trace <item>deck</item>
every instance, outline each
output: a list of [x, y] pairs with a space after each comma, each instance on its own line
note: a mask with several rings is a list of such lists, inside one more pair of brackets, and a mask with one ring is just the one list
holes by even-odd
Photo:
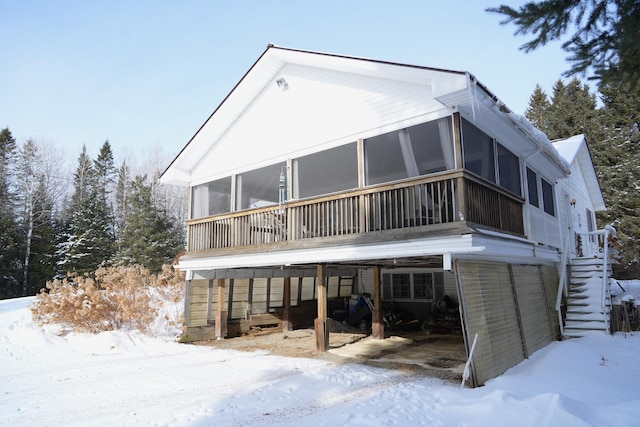
[[211, 255], [233, 253], [251, 253], [267, 249], [273, 250], [291, 248], [315, 247], [335, 244], [340, 241], [363, 242], [406, 239], [421, 234], [460, 234], [461, 230], [471, 227], [480, 227], [522, 236], [524, 232], [522, 208], [524, 200], [466, 171], [452, 171], [338, 194], [288, 202], [283, 206], [273, 206], [236, 212], [188, 221], [188, 252]]

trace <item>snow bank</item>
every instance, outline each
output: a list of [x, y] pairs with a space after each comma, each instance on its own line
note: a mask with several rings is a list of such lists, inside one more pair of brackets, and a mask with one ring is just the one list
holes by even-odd
[[329, 426], [427, 425], [432, 426], [637, 426], [640, 419], [640, 341], [639, 335], [598, 336], [553, 343], [499, 377], [476, 389], [460, 389], [459, 385], [416, 376], [406, 372], [380, 369], [358, 364], [332, 364], [323, 360], [279, 357], [263, 352], [239, 352], [180, 344], [165, 338], [152, 338], [133, 332], [116, 331], [97, 334], [80, 334], [52, 328], [42, 329], [32, 322], [28, 308], [31, 298], [0, 301], [0, 426], [212, 426], [318, 425]]

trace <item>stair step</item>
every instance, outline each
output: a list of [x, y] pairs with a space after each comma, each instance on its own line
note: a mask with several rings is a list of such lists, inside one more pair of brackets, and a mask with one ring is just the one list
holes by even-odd
[[566, 320], [569, 324], [569, 322], [604, 322], [604, 313], [591, 313], [576, 313], [570, 314], [572, 315], [567, 314]]
[[609, 333], [605, 330], [577, 330], [569, 329], [565, 328], [564, 332], [564, 336], [567, 338], [579, 338], [587, 336], [606, 334], [608, 334]]
[[606, 323], [603, 318], [601, 321], [596, 321], [592, 320], [588, 321], [579, 321], [567, 320], [566, 323], [565, 329], [569, 329], [592, 330], [607, 330]]

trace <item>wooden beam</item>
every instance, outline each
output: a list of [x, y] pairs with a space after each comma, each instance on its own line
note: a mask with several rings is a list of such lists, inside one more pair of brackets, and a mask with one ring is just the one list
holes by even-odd
[[225, 338], [227, 334], [227, 312], [224, 308], [225, 284], [225, 279], [217, 279], [217, 308], [215, 326], [215, 334], [217, 340], [221, 340]]
[[373, 305], [374, 309], [372, 315], [372, 339], [384, 339], [384, 326], [381, 305], [381, 267], [377, 266], [374, 269], [374, 298]]
[[326, 265], [320, 264], [317, 268], [318, 279], [317, 282], [318, 295], [317, 302], [317, 317], [314, 323], [315, 327], [317, 351], [326, 352], [329, 347], [329, 331], [327, 327], [327, 288]]
[[287, 332], [292, 330], [293, 328], [291, 320], [291, 315], [290, 311], [291, 303], [291, 278], [289, 277], [284, 278], [283, 299], [283, 309], [282, 328], [283, 332]]

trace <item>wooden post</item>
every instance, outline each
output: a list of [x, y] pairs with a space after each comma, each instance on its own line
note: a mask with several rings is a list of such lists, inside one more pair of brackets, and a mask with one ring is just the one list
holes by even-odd
[[374, 269], [374, 299], [373, 303], [374, 309], [372, 315], [372, 339], [384, 339], [384, 326], [381, 305], [381, 269], [378, 265]]
[[316, 341], [317, 350], [321, 352], [326, 352], [329, 347], [329, 331], [327, 327], [327, 294], [326, 271], [326, 266], [321, 264], [317, 268], [317, 286], [318, 290], [317, 299], [317, 317], [314, 323], [315, 325]]
[[287, 332], [293, 330], [293, 327], [290, 316], [291, 298], [291, 277], [284, 277], [283, 302], [283, 311], [282, 328], [283, 332]]
[[221, 340], [225, 338], [227, 334], [227, 311], [224, 310], [225, 279], [217, 279], [217, 308], [215, 324], [215, 332], [217, 340]]

